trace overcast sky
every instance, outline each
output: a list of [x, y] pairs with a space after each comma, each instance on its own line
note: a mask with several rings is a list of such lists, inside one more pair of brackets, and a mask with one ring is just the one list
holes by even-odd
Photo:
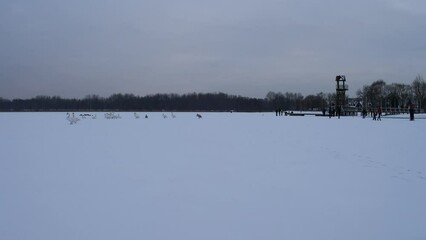
[[335, 75], [346, 74], [351, 96], [363, 85], [381, 78], [387, 82], [411, 83], [418, 74], [426, 73], [426, 1], [421, 0], [240, 0], [6, 0], [0, 0], [0, 98], [26, 98], [42, 95], [69, 97], [83, 97], [89, 94], [96, 94], [106, 97], [113, 93], [132, 93], [138, 95], [158, 93], [220, 92], [253, 97], [265, 97], [268, 91], [300, 92], [304, 95], [321, 92], [334, 92]]

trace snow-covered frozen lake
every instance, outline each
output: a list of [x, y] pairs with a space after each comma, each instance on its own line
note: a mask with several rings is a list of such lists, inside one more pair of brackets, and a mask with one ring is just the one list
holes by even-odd
[[155, 240], [181, 239], [186, 240], [280, 240], [284, 239], [321, 240], [358, 240], [362, 239], [405, 240], [426, 239], [426, 148], [425, 144], [426, 120], [384, 119], [380, 122], [356, 117], [333, 118], [321, 117], [277, 117], [272, 113], [202, 113], [203, 119], [197, 119], [194, 113], [175, 113], [176, 117], [164, 119], [161, 113], [148, 113], [149, 118], [134, 119], [133, 113], [120, 113], [121, 119], [105, 119], [102, 113], [97, 113], [97, 119], [83, 119], [73, 126], [69, 124], [64, 113], [0, 113], [0, 239], [11, 240], [29, 239], [34, 240], [138, 239]]

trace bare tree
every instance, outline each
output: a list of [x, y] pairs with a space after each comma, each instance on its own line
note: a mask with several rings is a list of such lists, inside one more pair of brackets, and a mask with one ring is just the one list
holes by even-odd
[[385, 96], [385, 90], [386, 84], [384, 80], [379, 79], [371, 84], [370, 89], [370, 93], [373, 106], [378, 107], [382, 107], [383, 105], [383, 100]]
[[426, 93], [426, 83], [424, 80], [422, 75], [418, 74], [414, 80], [412, 84], [412, 89], [415, 97], [417, 101], [417, 106], [419, 110], [421, 110], [423, 106], [423, 103], [425, 99]]
[[358, 98], [361, 99], [363, 108], [367, 109], [371, 104], [371, 97], [372, 99], [370, 87], [369, 85], [364, 85], [363, 88], [358, 90], [357, 93], [356, 92]]
[[385, 86], [385, 105], [388, 109], [388, 110], [392, 109], [393, 112], [398, 107], [398, 111], [402, 110], [410, 100], [411, 98], [411, 86], [404, 84], [397, 83], [393, 83]]

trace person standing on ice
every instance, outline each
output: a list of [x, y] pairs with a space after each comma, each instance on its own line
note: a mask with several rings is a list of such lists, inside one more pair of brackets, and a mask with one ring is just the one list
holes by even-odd
[[411, 103], [409, 111], [410, 115], [410, 121], [414, 121], [414, 114], [415, 110], [414, 109], [414, 105], [412, 104]]
[[378, 117], [377, 120], [381, 121], [382, 110], [381, 107], [379, 107], [377, 113]]

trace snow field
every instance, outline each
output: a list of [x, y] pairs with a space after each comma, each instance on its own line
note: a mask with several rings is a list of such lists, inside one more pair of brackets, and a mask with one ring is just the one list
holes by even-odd
[[0, 239], [230, 239], [426, 239], [426, 168], [424, 142], [426, 120], [411, 121], [403, 119], [384, 119], [380, 122], [354, 117], [335, 118], [319, 117], [277, 117], [272, 113], [202, 113], [203, 119], [197, 119], [194, 113], [175, 113], [176, 117], [164, 119], [161, 113], [147, 113], [149, 118], [144, 120], [145, 113], [139, 113], [141, 119], [135, 119], [132, 113], [120, 113], [121, 119], [106, 119], [99, 112], [96, 119], [83, 119], [73, 126], [67, 122], [65, 113], [0, 113]]

